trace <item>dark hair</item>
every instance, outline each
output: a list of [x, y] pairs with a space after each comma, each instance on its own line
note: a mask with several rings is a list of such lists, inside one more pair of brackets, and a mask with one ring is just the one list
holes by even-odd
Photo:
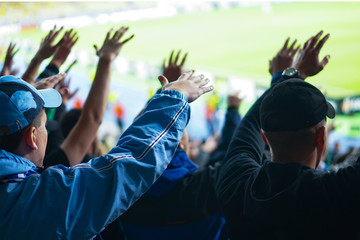
[[2, 149], [8, 152], [15, 153], [16, 149], [18, 148], [21, 141], [21, 140], [27, 131], [33, 126], [37, 129], [41, 124], [41, 116], [44, 111], [41, 111], [38, 115], [34, 120], [34, 121], [24, 128], [12, 134], [8, 135], [0, 136], [0, 149]]
[[82, 111], [82, 109], [72, 109], [63, 115], [61, 120], [60, 123], [61, 130], [63, 134], [63, 135], [65, 139], [78, 121], [81, 115]]

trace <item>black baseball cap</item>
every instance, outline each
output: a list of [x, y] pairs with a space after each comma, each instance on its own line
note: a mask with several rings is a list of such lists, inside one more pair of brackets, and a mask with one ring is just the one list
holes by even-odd
[[286, 131], [294, 131], [308, 128], [314, 126], [327, 117], [332, 118], [336, 117], [334, 108], [326, 99], [319, 89], [301, 79], [295, 78], [291, 78], [272, 87], [266, 95], [263, 100], [260, 107], [260, 118], [261, 128], [265, 131], [275, 132]]

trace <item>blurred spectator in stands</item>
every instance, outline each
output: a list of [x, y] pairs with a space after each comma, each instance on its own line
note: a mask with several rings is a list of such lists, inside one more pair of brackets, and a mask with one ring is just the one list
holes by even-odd
[[[45, 157], [44, 166], [47, 167], [58, 164], [62, 164], [66, 166], [74, 166], [82, 162], [90, 159], [91, 155], [97, 155], [98, 147], [97, 132], [103, 118], [107, 104], [108, 95], [110, 83], [111, 69], [112, 63], [118, 55], [123, 45], [133, 38], [133, 35], [119, 43], [119, 39], [125, 34], [128, 29], [127, 27], [122, 27], [115, 32], [114, 36], [110, 39], [110, 32], [108, 33], [102, 47], [99, 49], [95, 44], [94, 46], [96, 54], [99, 58], [96, 74], [90, 90], [89, 94], [81, 111], [74, 111], [70, 113], [70, 117], [63, 121], [63, 126], [68, 127], [63, 133], [68, 133], [61, 145], [50, 151], [48, 155]], [[89, 155], [90, 157], [85, 157]]]
[[18, 70], [12, 69], [13, 62], [13, 59], [16, 54], [19, 50], [20, 49], [15, 50], [16, 48], [16, 44], [12, 42], [11, 42], [8, 47], [3, 66], [2, 70], [0, 73], [0, 78], [1, 76], [10, 75], [16, 75], [17, 72], [16, 71]]

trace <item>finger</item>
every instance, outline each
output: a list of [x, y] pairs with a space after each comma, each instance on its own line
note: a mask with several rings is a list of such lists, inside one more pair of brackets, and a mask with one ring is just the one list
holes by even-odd
[[15, 50], [12, 54], [12, 58], [13, 57], [18, 53], [20, 49]]
[[93, 46], [95, 50], [96, 54], [97, 56], [98, 54], [98, 49], [97, 45], [94, 44]]
[[288, 45], [288, 43], [290, 39], [290, 37], [288, 37], [285, 42], [283, 46], [282, 50], [286, 50]]
[[320, 52], [321, 49], [327, 40], [329, 39], [330, 35], [331, 34], [328, 34], [324, 36], [318, 43], [315, 48], [315, 51]]
[[159, 77], [158, 75], [158, 80], [159, 80], [162, 86], [163, 87], [170, 82], [168, 80], [164, 75], [160, 75]]
[[174, 63], [176, 66], [177, 64], [177, 62], [179, 58], [181, 51], [182, 50], [179, 50], [175, 58]]
[[62, 88], [58, 90], [62, 97], [63, 96], [69, 94], [69, 89], [67, 88]]
[[70, 45], [70, 47], [73, 47], [77, 42], [79, 38], [78, 36]]
[[118, 39], [117, 40], [121, 38], [126, 32], [129, 28], [127, 27], [122, 27], [120, 32], [119, 33]]
[[313, 48], [320, 38], [323, 33], [323, 31], [321, 31], [313, 38], [312, 39], [310, 42], [308, 47], [311, 48]]
[[192, 76], [194, 72], [194, 70], [190, 70], [192, 71], [189, 71], [182, 73], [180, 77], [179, 76], [179, 80], [182, 79], [186, 80], [192, 77]]
[[123, 27], [119, 28], [121, 29], [116, 30], [112, 38], [112, 39], [117, 41], [118, 40], [119, 40], [121, 32], [123, 29]]
[[169, 60], [168, 66], [170, 66], [172, 64], [172, 60], [174, 52], [174, 50], [172, 50], [170, 55]]
[[204, 87], [201, 88], [202, 92], [202, 94], [212, 91], [214, 89], [213, 85], [208, 86]]
[[297, 41], [297, 39], [295, 39], [291, 45], [289, 49], [290, 54], [292, 52], [295, 45]]
[[331, 55], [326, 55], [328, 56], [325, 56], [323, 60], [322, 60], [320, 64], [322, 67], [323, 69], [325, 67], [329, 60], [330, 56]]
[[311, 38], [307, 40], [304, 44], [303, 49], [309, 48], [308, 47], [309, 45], [311, 40], [314, 38], [312, 36]]
[[73, 35], [76, 35], [76, 31], [75, 33], [74, 29], [69, 29], [71, 30], [67, 31], [68, 35], [67, 35], [69, 39], [71, 39], [75, 36]]
[[76, 89], [75, 90], [75, 91], [71, 93], [70, 92], [69, 99], [70, 99], [74, 96], [76, 95], [79, 90], [79, 88], [78, 88]]
[[122, 42], [119, 44], [123, 45], [132, 39], [135, 35], [134, 34], [132, 35], [128, 38], [126, 39]]
[[187, 57], [188, 53], [185, 53], [185, 54], [181, 62], [180, 67], [183, 67]]
[[[49, 39], [51, 43], [52, 42], [53, 42], [58, 35], [63, 29], [63, 25], [59, 30], [55, 32], [51, 38]], [[60, 42], [62, 41], [61, 39]]]
[[206, 79], [200, 79], [202, 80], [198, 83], [200, 88], [201, 87], [202, 87], [208, 84], [210, 81], [208, 78], [204, 78]]
[[112, 28], [107, 32], [106, 37], [104, 41], [104, 42], [108, 40], [109, 40], [111, 34], [113, 30], [113, 28]]

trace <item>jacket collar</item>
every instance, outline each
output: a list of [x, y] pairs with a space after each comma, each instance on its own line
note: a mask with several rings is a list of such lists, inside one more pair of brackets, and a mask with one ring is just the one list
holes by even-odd
[[4, 150], [0, 149], [0, 176], [4, 176], [14, 174], [26, 172], [30, 170], [35, 170], [36, 168], [35, 164], [28, 160], [18, 155], [8, 152]]

